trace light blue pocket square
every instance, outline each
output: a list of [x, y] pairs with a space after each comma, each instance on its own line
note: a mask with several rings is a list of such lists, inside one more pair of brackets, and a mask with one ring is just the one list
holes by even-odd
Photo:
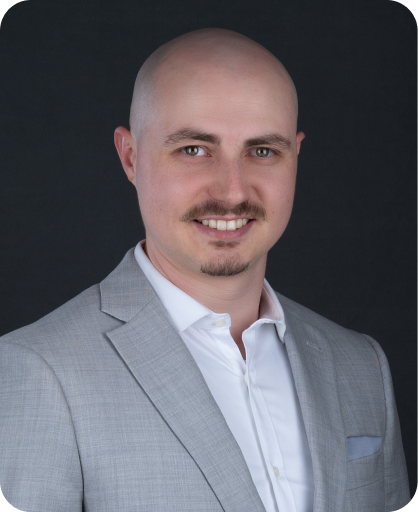
[[353, 460], [364, 457], [372, 455], [378, 452], [380, 449], [382, 441], [382, 437], [378, 436], [358, 436], [354, 437], [347, 437], [347, 449], [348, 461]]

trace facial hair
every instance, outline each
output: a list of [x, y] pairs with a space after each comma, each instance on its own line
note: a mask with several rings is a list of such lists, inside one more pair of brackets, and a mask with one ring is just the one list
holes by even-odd
[[[194, 206], [181, 216], [180, 220], [183, 222], [191, 222], [200, 217], [213, 215], [216, 216], [224, 216], [231, 214], [238, 216], [245, 216], [254, 219], [266, 220], [266, 212], [263, 206], [249, 201], [245, 201], [233, 207], [227, 207], [222, 203], [213, 200], [209, 200], [199, 205]], [[217, 277], [229, 277], [237, 275], [246, 271], [249, 267], [249, 262], [242, 262], [237, 255], [230, 255], [225, 252], [219, 255], [215, 261], [206, 262], [201, 265], [200, 272], [207, 275]], [[231, 249], [237, 246], [240, 242], [234, 241], [229, 242], [223, 241], [216, 241], [213, 244], [220, 249]]]
[[249, 262], [245, 263], [238, 261], [232, 257], [228, 258], [226, 257], [214, 262], [210, 262], [206, 264], [201, 265], [200, 272], [207, 275], [217, 277], [229, 277], [237, 275], [246, 271], [249, 267]]

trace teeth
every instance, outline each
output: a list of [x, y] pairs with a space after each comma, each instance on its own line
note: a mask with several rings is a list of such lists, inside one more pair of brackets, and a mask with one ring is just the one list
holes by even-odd
[[221, 230], [234, 230], [239, 229], [244, 226], [248, 223], [248, 219], [240, 219], [228, 221], [222, 220], [217, 220], [211, 219], [209, 220], [202, 220], [201, 223], [206, 226], [216, 229]]

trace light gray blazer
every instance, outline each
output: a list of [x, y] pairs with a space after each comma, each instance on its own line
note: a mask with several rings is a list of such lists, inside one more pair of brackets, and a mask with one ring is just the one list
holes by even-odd
[[[0, 338], [0, 484], [5, 497], [16, 507], [27, 512], [174, 512], [193, 511], [260, 512], [264, 509], [240, 450], [190, 353], [171, 324], [160, 302], [142, 272], [130, 250], [121, 263], [101, 284], [92, 287], [39, 321]], [[287, 327], [285, 342], [292, 368], [312, 456], [315, 487], [314, 512], [380, 512], [398, 510], [410, 500], [400, 431], [388, 363], [379, 345], [369, 337], [343, 328], [278, 294], [284, 310]]]

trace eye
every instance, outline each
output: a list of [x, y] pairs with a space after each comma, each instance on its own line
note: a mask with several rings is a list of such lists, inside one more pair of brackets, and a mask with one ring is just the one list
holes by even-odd
[[256, 155], [256, 156], [264, 158], [272, 155], [276, 153], [272, 150], [268, 148], [259, 147], [254, 150]]
[[202, 147], [198, 146], [188, 146], [180, 150], [190, 156], [204, 156], [207, 154], [206, 153]]

